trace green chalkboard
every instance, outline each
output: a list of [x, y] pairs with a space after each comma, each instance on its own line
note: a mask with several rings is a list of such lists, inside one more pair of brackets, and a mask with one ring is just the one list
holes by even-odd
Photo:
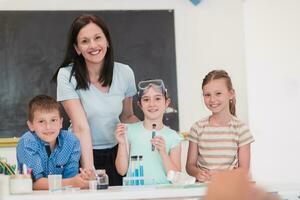
[[[176, 67], [174, 21], [174, 10], [129, 10], [125, 11], [120, 11], [0, 11], [0, 100], [0, 138], [13, 137], [18, 137], [27, 130], [26, 119], [27, 121], [27, 105], [29, 100], [34, 96], [40, 94], [46, 94], [56, 97], [56, 85], [50, 83], [51, 77], [63, 59], [68, 29], [73, 19], [82, 13], [92, 13], [101, 16], [106, 22], [110, 29], [115, 52], [116, 61], [130, 65], [134, 71], [136, 78], [136, 82], [149, 78], [162, 78], [165, 82], [173, 102], [172, 106], [177, 110], [178, 105], [177, 100], [177, 90]], [[170, 113], [165, 115], [165, 123], [178, 131], [178, 113]], [[134, 111], [141, 118], [141, 114], [134, 101]], [[63, 121], [68, 122], [68, 118]], [[68, 126], [67, 122], [64, 126]]]

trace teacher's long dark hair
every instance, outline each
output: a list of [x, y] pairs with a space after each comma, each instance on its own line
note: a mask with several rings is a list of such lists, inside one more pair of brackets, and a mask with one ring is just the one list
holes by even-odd
[[87, 90], [89, 87], [90, 80], [88, 76], [86, 65], [84, 58], [82, 54], [78, 55], [75, 49], [74, 45], [77, 45], [77, 36], [81, 29], [90, 23], [94, 23], [100, 27], [105, 35], [109, 45], [104, 60], [104, 65], [100, 72], [99, 81], [103, 86], [110, 86], [112, 82], [114, 62], [113, 47], [110, 35], [108, 28], [104, 22], [101, 18], [95, 15], [83, 14], [75, 19], [72, 24], [70, 28], [68, 36], [67, 47], [65, 57], [62, 63], [52, 78], [52, 82], [57, 82], [57, 78], [58, 72], [60, 68], [69, 66], [70, 64], [74, 64], [71, 72], [70, 79], [71, 80], [72, 75], [75, 75], [75, 80], [76, 78], [77, 84], [76, 89], [82, 89]]

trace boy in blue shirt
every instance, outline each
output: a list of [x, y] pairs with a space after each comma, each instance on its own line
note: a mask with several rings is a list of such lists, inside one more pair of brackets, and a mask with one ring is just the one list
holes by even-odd
[[44, 95], [35, 96], [29, 103], [28, 112], [28, 119], [27, 124], [30, 130], [28, 131], [21, 137], [17, 146], [17, 154], [18, 168], [21, 172], [22, 165], [26, 164], [28, 168], [32, 168], [33, 189], [39, 190], [48, 189], [48, 174], [61, 174], [63, 179], [62, 182], [62, 186], [70, 185], [75, 187], [86, 188], [88, 187], [88, 182], [84, 178], [86, 174], [78, 174], [79, 166], [79, 161], [81, 153], [79, 141], [74, 134], [64, 130], [61, 131], [63, 119], [60, 112], [60, 105], [54, 98]]

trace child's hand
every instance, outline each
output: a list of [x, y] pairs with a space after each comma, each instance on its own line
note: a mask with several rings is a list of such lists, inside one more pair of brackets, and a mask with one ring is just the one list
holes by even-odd
[[80, 187], [82, 189], [87, 189], [89, 186], [88, 181], [83, 179], [81, 176], [81, 174], [78, 174], [70, 179], [72, 179], [72, 186], [75, 187]]
[[95, 171], [91, 169], [86, 169], [80, 168], [80, 175], [82, 179], [87, 180], [95, 180], [96, 178]]
[[119, 144], [126, 144], [126, 139], [125, 135], [127, 128], [125, 124], [121, 123], [119, 123], [116, 128], [115, 133], [116, 140], [117, 140]]
[[197, 174], [195, 178], [197, 179], [197, 181], [201, 182], [205, 182], [210, 180], [211, 176], [210, 172], [208, 170], [202, 169], [197, 173]]
[[162, 136], [155, 136], [152, 140], [151, 138], [151, 142], [159, 152], [161, 155], [166, 154], [165, 140], [164, 140]]

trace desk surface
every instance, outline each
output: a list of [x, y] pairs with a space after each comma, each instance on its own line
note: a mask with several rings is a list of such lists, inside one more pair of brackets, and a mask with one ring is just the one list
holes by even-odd
[[54, 195], [56, 200], [63, 200], [67, 199], [78, 200], [106, 199], [117, 199], [121, 200], [130, 199], [169, 199], [182, 199], [189, 198], [199, 199], [205, 194], [206, 190], [206, 184], [196, 184], [194, 185], [182, 187], [169, 185], [153, 186], [135, 186], [127, 187], [117, 186], [111, 187], [107, 190], [99, 190], [93, 191], [89, 190], [65, 191], [56, 192], [40, 191], [35, 191], [31, 194], [13, 195], [3, 196], [2, 199], [5, 200], [48, 200], [53, 199]]
[[[135, 186], [127, 187], [117, 186], [111, 187], [107, 190], [98, 190], [94, 191], [88, 190], [73, 190], [57, 192], [39, 191], [35, 191], [31, 194], [13, 195], [4, 196], [0, 197], [1, 200], [49, 200], [54, 198], [54, 196], [56, 200], [67, 200], [65, 199], [80, 200], [107, 199], [110, 200], [117, 199], [121, 200], [136, 199], [170, 199], [174, 200], [185, 199], [193, 200], [200, 199], [205, 194], [206, 190], [206, 184], [199, 184], [183, 187], [174, 186], [170, 185], [150, 186]], [[267, 192], [276, 193], [280, 195], [284, 199], [293, 200], [298, 198], [300, 195], [300, 183], [295, 183], [283, 184], [285, 183], [276, 184], [259, 184], [259, 186], [263, 187]]]
[[291, 200], [300, 199], [300, 182], [296, 182], [292, 183], [262, 183], [258, 185], [260, 186], [266, 190], [267, 192], [274, 193], [278, 194], [283, 200]]

